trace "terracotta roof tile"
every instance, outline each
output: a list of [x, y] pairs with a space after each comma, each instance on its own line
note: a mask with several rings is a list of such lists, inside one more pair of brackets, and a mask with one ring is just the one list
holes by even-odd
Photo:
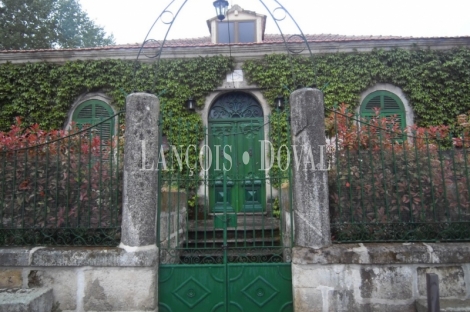
[[[470, 36], [440, 37], [412, 37], [390, 36], [350, 36], [334, 34], [319, 34], [311, 35], [307, 34], [306, 36], [308, 42], [316, 43], [325, 42], [367, 41], [407, 40], [420, 39], [440, 39], [463, 38], [470, 38]], [[0, 53], [24, 53], [28, 52], [63, 51], [85, 51], [104, 50], [127, 49], [133, 49], [140, 48], [141, 44], [137, 43], [132, 44], [126, 44], [98, 47], [63, 49], [48, 49], [26, 50], [0, 50]], [[212, 44], [210, 37], [200, 37], [198, 38], [177, 39], [167, 40], [164, 46], [168, 48], [187, 47], [225, 46], [229, 44]], [[283, 43], [282, 35], [277, 34], [265, 34], [263, 42], [256, 43], [243, 43], [235, 44], [243, 46], [250, 45], [273, 44]], [[302, 40], [299, 35], [283, 35], [288, 42], [301, 42]], [[162, 42], [151, 41], [145, 46], [152, 47], [158, 46]]]

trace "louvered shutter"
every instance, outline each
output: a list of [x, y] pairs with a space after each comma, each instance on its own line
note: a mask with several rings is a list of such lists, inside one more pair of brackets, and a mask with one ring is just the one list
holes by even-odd
[[386, 91], [375, 91], [367, 96], [364, 100], [361, 106], [360, 113], [361, 117], [368, 118], [375, 115], [374, 108], [380, 108], [380, 117], [388, 117], [395, 116], [396, 120], [399, 122], [402, 129], [405, 129], [406, 125], [405, 112], [404, 107], [400, 99], [394, 94], [390, 92]]
[[74, 112], [72, 119], [76, 124], [79, 129], [96, 125], [95, 127], [92, 127], [92, 131], [96, 134], [101, 136], [102, 140], [107, 141], [114, 133], [114, 118], [106, 120], [113, 115], [113, 111], [105, 102], [97, 100], [89, 100], [80, 104]]
[[392, 116], [394, 116], [395, 120], [400, 124], [402, 130], [404, 130], [406, 126], [405, 111], [404, 113], [403, 105], [402, 105], [400, 100], [395, 96], [393, 97], [389, 95], [383, 95], [383, 105], [381, 111], [381, 116], [387, 117]]
[[366, 111], [371, 111], [369, 112], [374, 113], [374, 111], [376, 108], [381, 109], [381, 97], [379, 96], [375, 96], [372, 98], [366, 103], [365, 108]]
[[[360, 114], [362, 118], [368, 119], [376, 116], [375, 112], [375, 108], [380, 108], [380, 117], [393, 118], [399, 123], [402, 130], [406, 129], [406, 120], [404, 107], [400, 99], [394, 94], [390, 92], [386, 91], [375, 91], [367, 96], [364, 100], [361, 106], [360, 110]], [[396, 138], [399, 143], [403, 138], [399, 134]]]

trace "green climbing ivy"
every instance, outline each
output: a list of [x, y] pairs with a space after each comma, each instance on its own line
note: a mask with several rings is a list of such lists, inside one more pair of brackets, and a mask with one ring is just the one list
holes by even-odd
[[334, 104], [344, 102], [356, 108], [359, 103], [359, 97], [362, 92], [378, 83], [389, 83], [401, 88], [407, 96], [415, 114], [415, 122], [420, 126], [440, 125], [444, 124], [448, 125], [453, 124], [457, 115], [466, 112], [470, 109], [470, 48], [458, 48], [444, 51], [440, 50], [418, 49], [405, 50], [396, 48], [388, 51], [376, 49], [368, 53], [339, 53], [319, 55], [314, 56], [316, 78], [310, 58], [296, 57], [290, 58], [285, 55], [275, 54], [266, 56], [262, 59], [248, 61], [244, 63], [245, 74], [251, 83], [265, 89], [264, 95], [270, 103], [274, 102], [275, 97], [281, 94], [288, 98], [290, 90], [294, 90], [298, 86], [310, 86], [315, 83], [324, 92], [325, 106], [331, 108]]
[[[221, 56], [191, 58], [189, 59], [161, 60], [157, 71], [156, 64], [138, 63], [136, 68], [134, 62], [119, 60], [75, 61], [63, 64], [35, 63], [16, 65], [9, 63], [0, 65], [0, 130], [7, 130], [13, 124], [15, 116], [22, 116], [24, 125], [39, 123], [42, 129], [58, 129], [62, 128], [72, 105], [80, 95], [92, 92], [101, 92], [112, 98], [112, 105], [118, 109], [124, 109], [126, 95], [134, 90], [148, 92], [159, 95], [163, 124], [163, 133], [171, 145], [180, 146], [198, 145], [203, 136], [201, 115], [188, 112], [183, 106], [189, 97], [193, 97], [200, 106], [204, 104], [206, 96], [215, 89], [233, 68], [233, 59]], [[197, 160], [197, 153], [191, 153], [188, 163], [194, 164]], [[169, 166], [174, 168], [175, 158], [169, 153]], [[158, 72], [158, 79], [154, 78]]]
[[119, 60], [73, 61], [63, 64], [41, 63], [14, 64], [8, 63], [0, 65], [0, 130], [8, 130], [13, 123], [16, 116], [22, 116], [26, 125], [38, 122], [43, 129], [55, 129], [62, 128], [66, 119], [71, 106], [80, 95], [92, 92], [101, 92], [109, 96], [113, 100], [112, 104], [119, 109], [125, 108], [125, 95], [135, 90], [150, 92], [154, 94], [160, 94], [164, 119], [164, 128], [168, 129], [178, 118], [190, 119], [200, 124], [200, 117], [196, 114], [190, 114], [184, 108], [185, 102], [191, 95], [201, 106], [204, 102], [205, 97], [219, 85], [227, 73], [233, 69], [233, 60], [222, 55], [212, 57], [202, 57], [191, 59], [161, 60], [158, 70], [158, 78], [156, 84], [154, 79], [156, 71], [154, 64], [139, 63], [134, 80], [134, 62]]
[[[159, 95], [163, 122], [162, 127], [168, 143], [177, 146], [198, 145], [204, 136], [201, 115], [186, 111], [184, 104], [192, 96], [201, 107], [204, 103], [207, 95], [215, 89], [233, 68], [233, 59], [222, 56], [214, 56], [189, 59], [161, 60], [157, 71], [156, 64], [138, 63], [136, 68], [134, 62], [119, 60], [75, 61], [63, 64], [35, 63], [16, 65], [9, 63], [0, 65], [0, 130], [8, 130], [17, 115], [23, 117], [24, 125], [39, 123], [42, 129], [58, 129], [62, 128], [72, 105], [80, 95], [92, 92], [101, 92], [112, 98], [112, 105], [119, 110], [124, 108], [126, 95], [136, 90], [148, 92]], [[170, 152], [166, 152], [169, 169], [176, 169], [176, 157]], [[192, 152], [187, 162], [183, 152], [183, 162], [193, 164], [198, 161], [198, 153]], [[182, 175], [190, 174], [185, 166]], [[195, 185], [184, 185], [189, 188]], [[172, 174], [168, 170], [165, 175]]]
[[[289, 58], [285, 55], [275, 54], [266, 56], [262, 59], [245, 61], [243, 68], [249, 81], [265, 89], [264, 95], [271, 104], [280, 93], [286, 97], [299, 85], [309, 86], [315, 83], [324, 91], [326, 107], [332, 107], [335, 103], [344, 102], [357, 107], [360, 93], [377, 83], [390, 83], [399, 87], [405, 92], [415, 113], [417, 125], [424, 126], [453, 123], [455, 116], [470, 110], [470, 48], [460, 48], [444, 51], [425, 49], [410, 49], [376, 50], [366, 53], [340, 53], [315, 55], [316, 78], [310, 58], [301, 57]], [[109, 95], [117, 108], [123, 108], [125, 101], [125, 93], [144, 90], [157, 94], [166, 90], [161, 96], [166, 114], [165, 127], [169, 126], [168, 120], [171, 110], [173, 118], [190, 116], [182, 107], [185, 100], [191, 95], [202, 104], [206, 95], [219, 85], [226, 73], [233, 69], [233, 59], [221, 56], [177, 60], [161, 60], [158, 72], [158, 83], [154, 83], [155, 69], [153, 64], [140, 64], [134, 81], [134, 62], [118, 60], [74, 61], [60, 65], [43, 62], [17, 65], [9, 63], [0, 65], [0, 130], [7, 130], [17, 116], [23, 116], [25, 124], [39, 122], [43, 129], [61, 128], [72, 103], [83, 93], [99, 91]]]
[[[324, 92], [325, 107], [332, 108], [337, 103], [347, 103], [353, 108], [358, 107], [361, 93], [378, 83], [389, 83], [401, 88], [407, 96], [415, 114], [415, 121], [419, 126], [442, 125], [454, 125], [456, 116], [470, 110], [470, 48], [461, 48], [444, 51], [425, 49], [417, 49], [405, 50], [396, 48], [388, 51], [376, 49], [368, 53], [339, 53], [315, 55], [313, 59], [299, 56], [290, 57], [284, 54], [270, 54], [261, 59], [246, 61], [243, 66], [246, 76], [250, 83], [257, 85], [263, 89], [264, 96], [269, 103], [274, 103], [277, 96], [281, 95], [288, 99], [290, 93], [300, 86], [311, 86], [315, 84]], [[274, 112], [271, 118], [271, 141], [276, 152], [283, 144], [288, 146], [289, 138], [283, 135], [288, 127], [287, 117], [284, 112]], [[283, 176], [276, 160], [271, 171], [271, 176]], [[281, 153], [280, 164], [287, 162], [287, 153]], [[281, 182], [282, 178], [274, 181], [277, 187]]]

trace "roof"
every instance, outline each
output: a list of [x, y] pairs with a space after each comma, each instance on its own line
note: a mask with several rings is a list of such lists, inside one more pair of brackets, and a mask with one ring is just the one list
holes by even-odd
[[[454, 39], [463, 38], [470, 39], [470, 36], [440, 37], [413, 37], [391, 36], [350, 36], [334, 34], [317, 34], [311, 35], [307, 34], [305, 37], [309, 43], [357, 42], [362, 41], [368, 42], [402, 40], [409, 41], [420, 39]], [[96, 47], [80, 48], [58, 49], [17, 50], [0, 50], [1, 54], [12, 53], [17, 53], [55, 51], [94, 51], [105, 50], [128, 49], [134, 49], [142, 47], [138, 42], [133, 44], [115, 45]], [[211, 37], [205, 37], [182, 39], [175, 39], [165, 41], [165, 48], [204, 47], [209, 47], [226, 46], [230, 44], [211, 43]], [[250, 45], [249, 46], [284, 43], [282, 35], [276, 34], [265, 34], [263, 42], [243, 43], [235, 43], [231, 45], [242, 46]], [[302, 42], [300, 35], [284, 35], [284, 39], [289, 42]], [[158, 47], [162, 42], [154, 41], [150, 41], [145, 47]]]

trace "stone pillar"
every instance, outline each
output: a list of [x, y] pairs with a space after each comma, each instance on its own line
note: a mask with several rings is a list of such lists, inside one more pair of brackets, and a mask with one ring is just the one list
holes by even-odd
[[294, 159], [293, 168], [293, 201], [295, 246], [319, 248], [331, 245], [331, 239], [329, 213], [328, 180], [324, 118], [324, 109], [323, 94], [319, 89], [303, 88], [293, 92], [290, 97], [291, 132], [293, 148], [296, 148], [298, 160]]
[[126, 98], [126, 121], [124, 152], [123, 203], [122, 228], [121, 247], [156, 247], [156, 219], [158, 188], [158, 173], [156, 169], [158, 162], [158, 131], [159, 99], [154, 95], [143, 93], [133, 93]]

